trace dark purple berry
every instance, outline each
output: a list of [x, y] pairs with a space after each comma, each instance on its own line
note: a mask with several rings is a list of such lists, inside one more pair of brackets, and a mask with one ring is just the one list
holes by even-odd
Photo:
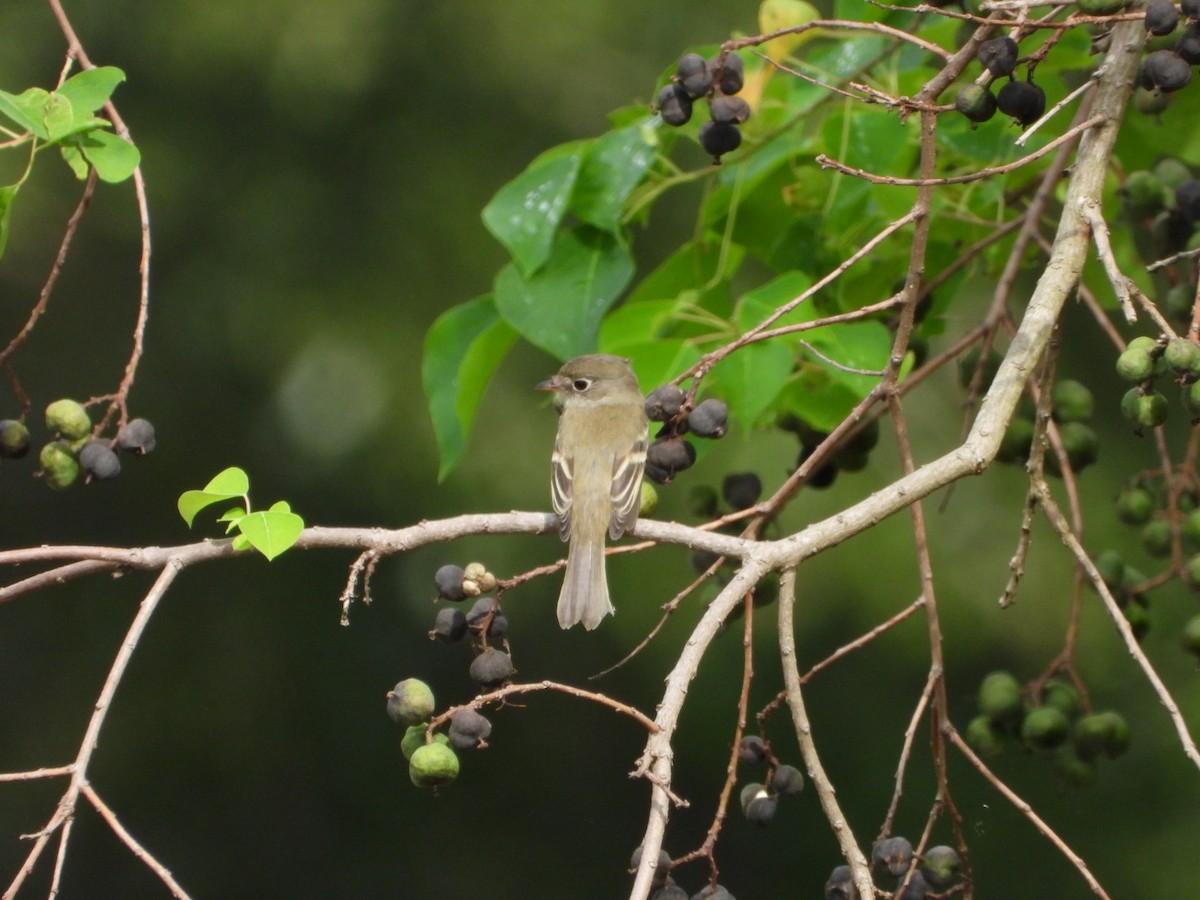
[[717, 96], [710, 102], [710, 114], [713, 121], [721, 123], [739, 124], [745, 122], [751, 115], [751, 109], [749, 105], [743, 98], [735, 96]]
[[1015, 67], [1018, 55], [1018, 44], [1010, 37], [1005, 36], [987, 40], [980, 44], [976, 56], [980, 63], [995, 77], [1001, 77], [1011, 75]]
[[470, 666], [469, 673], [472, 680], [481, 687], [488, 688], [499, 686], [508, 680], [515, 671], [509, 655], [497, 649], [489, 648], [474, 658]]
[[430, 632], [431, 636], [444, 643], [456, 643], [464, 637], [467, 631], [467, 619], [461, 609], [454, 607], [445, 607], [436, 614], [434, 629]]
[[657, 103], [658, 112], [667, 124], [676, 127], [684, 125], [690, 120], [692, 113], [692, 101], [685, 89], [678, 84], [673, 82], [664, 86], [658, 94]]
[[1010, 116], [1024, 127], [1036, 121], [1044, 114], [1046, 100], [1044, 90], [1031, 82], [1012, 80], [1002, 86], [996, 97], [998, 110]]
[[1180, 16], [1179, 12], [1172, 0], [1152, 0], [1145, 6], [1145, 29], [1152, 35], [1160, 36], [1169, 34], [1175, 30], [1178, 24]]
[[474, 710], [468, 708], [455, 713], [451, 718], [448, 733], [450, 744], [453, 748], [460, 750], [476, 749], [486, 745], [486, 739], [491, 735], [492, 725], [488, 719]]
[[705, 152], [712, 156], [715, 163], [719, 163], [721, 156], [737, 149], [740, 145], [742, 138], [741, 133], [737, 126], [732, 124], [713, 121], [709, 121], [702, 125], [699, 132], [699, 141]]
[[744, 62], [740, 56], [732, 52], [724, 55], [723, 59], [719, 56], [709, 60], [707, 65], [713, 76], [713, 82], [720, 93], [730, 95], [738, 93], [744, 85]]
[[680, 60], [677, 67], [676, 76], [677, 81], [690, 99], [701, 97], [710, 91], [713, 80], [713, 74], [704, 58], [695, 53], [686, 53]]
[[100, 480], [114, 477], [120, 473], [121, 465], [116, 453], [109, 445], [107, 441], [95, 439], [88, 441], [80, 450], [78, 456], [79, 464], [90, 477]]
[[1140, 73], [1140, 82], [1143, 87], [1167, 93], [1179, 90], [1190, 82], [1192, 75], [1190, 65], [1174, 50], [1159, 50], [1148, 54], [1142, 61]]
[[688, 414], [688, 427], [690, 432], [700, 437], [711, 438], [718, 438], [723, 437], [727, 430], [728, 406], [722, 401], [714, 398], [710, 398], [703, 401]]
[[129, 421], [119, 429], [116, 439], [116, 445], [120, 450], [138, 455], [144, 455], [153, 451], [156, 445], [155, 430], [153, 425], [147, 420], [143, 418], [136, 418]]
[[677, 385], [667, 384], [656, 388], [647, 395], [644, 406], [646, 415], [651, 421], [664, 422], [674, 417], [679, 411], [683, 403], [685, 394]]
[[663, 484], [669, 483], [677, 473], [690, 467], [695, 462], [695, 450], [689, 441], [682, 438], [660, 438], [651, 443], [647, 452], [647, 473], [657, 482]]
[[466, 595], [463, 589], [464, 571], [461, 567], [449, 564], [441, 567], [435, 572], [434, 580], [440, 597], [450, 601], [460, 601], [465, 599]]

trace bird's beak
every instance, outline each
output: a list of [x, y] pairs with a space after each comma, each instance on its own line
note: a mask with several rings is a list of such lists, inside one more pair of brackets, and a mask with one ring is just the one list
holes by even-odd
[[535, 386], [535, 390], [544, 391], [559, 391], [564, 390], [565, 385], [557, 375], [539, 383]]

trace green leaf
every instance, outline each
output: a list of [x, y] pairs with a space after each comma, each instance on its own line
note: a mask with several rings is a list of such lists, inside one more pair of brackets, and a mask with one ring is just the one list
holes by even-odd
[[[738, 299], [734, 319], [740, 333], [745, 333], [761, 323], [778, 308], [790, 302], [811, 287], [813, 281], [805, 272], [790, 271], [782, 274]], [[771, 328], [811, 321], [819, 316], [811, 298], [773, 322]]]
[[78, 180], [82, 181], [88, 177], [89, 166], [78, 146], [70, 143], [59, 144], [60, 154]]
[[117, 86], [126, 79], [125, 73], [117, 67], [107, 66], [83, 70], [65, 81], [55, 92], [61, 95], [67, 97], [78, 113], [92, 113], [104, 106]]
[[218, 518], [217, 521], [226, 523], [225, 534], [230, 534], [236, 530], [238, 521], [248, 513], [248, 509], [236, 506], [229, 509]]
[[745, 256], [744, 248], [736, 244], [722, 244], [717, 238], [690, 242], [683, 245], [644, 278], [630, 294], [627, 303], [632, 304], [645, 300], [674, 299], [687, 290], [705, 289], [700, 301], [711, 310], [711, 305], [703, 301], [719, 288], [723, 291], [725, 282], [736, 274]]
[[203, 490], [212, 493], [222, 493], [230, 497], [247, 495], [249, 488], [248, 475], [240, 467], [230, 467], [223, 470], [211, 479]]
[[700, 351], [692, 344], [683, 341], [666, 339], [627, 344], [622, 346], [620, 355], [631, 359], [642, 390], [647, 393], [655, 388], [669, 381], [694, 364], [700, 359]]
[[677, 305], [673, 299], [643, 301], [636, 303], [626, 302], [603, 320], [598, 337], [598, 348], [600, 352], [629, 356], [625, 349], [629, 345], [645, 343], [647, 339], [659, 337], [671, 322]]
[[0, 258], [3, 258], [10, 232], [10, 225], [13, 205], [20, 183], [0, 187]]
[[70, 99], [55, 92], [49, 95], [44, 108], [43, 119], [49, 141], [56, 141], [71, 133], [75, 114]]
[[119, 136], [106, 131], [96, 129], [84, 133], [75, 138], [83, 154], [95, 168], [98, 176], [101, 180], [111, 183], [118, 183], [130, 177], [140, 162], [140, 153], [134, 145]]
[[18, 96], [0, 90], [0, 111], [26, 131], [45, 141], [48, 137], [43, 117], [46, 105], [50, 95], [48, 91], [40, 88], [29, 88]]
[[644, 116], [642, 120], [621, 129], [609, 132], [592, 143], [583, 161], [570, 203], [570, 210], [584, 221], [606, 231], [615, 232], [619, 229], [624, 204], [657, 156], [657, 147], [647, 140], [644, 128], [652, 117]]
[[[804, 338], [831, 359], [847, 367], [872, 371], [884, 370], [890, 356], [893, 342], [891, 334], [880, 321], [860, 321], [827, 326], [805, 333]], [[852, 390], [859, 399], [865, 397], [881, 379], [879, 375], [861, 375], [845, 371], [818, 359], [814, 363], [825, 368], [831, 380], [844, 385]]]
[[[195, 516], [203, 509], [213, 504], [236, 498], [244, 498], [249, 491], [248, 477], [244, 471], [236, 467], [231, 467], [222, 471], [207, 484], [204, 489], [188, 491], [181, 495], [178, 501], [178, 510], [190, 528], [193, 523]], [[223, 514], [222, 520], [228, 520], [230, 512]]]
[[498, 314], [492, 296], [486, 295], [452, 308], [438, 318], [426, 334], [422, 364], [422, 380], [440, 454], [439, 481], [445, 478], [461, 460], [465, 452], [473, 421], [487, 385], [498, 366], [516, 340], [517, 334]]
[[523, 173], [502, 187], [484, 209], [482, 215], [485, 226], [506, 247], [524, 276], [532, 276], [545, 264], [551, 255], [558, 227], [566, 211], [585, 152], [586, 144], [567, 145], [572, 151], [547, 154], [534, 161]]
[[731, 417], [741, 422], [742, 429], [747, 431], [757, 426], [761, 417], [772, 405], [795, 365], [795, 354], [781, 339], [745, 345], [719, 363], [704, 384], [728, 404]]
[[635, 264], [628, 249], [605, 232], [583, 226], [560, 233], [555, 243], [552, 254], [543, 268], [530, 278], [523, 277], [516, 265], [510, 263], [501, 270], [495, 281], [495, 304], [503, 318], [532, 343], [564, 361], [590, 351], [595, 347], [598, 325], [632, 278]]
[[270, 561], [293, 545], [303, 531], [304, 521], [300, 516], [288, 511], [276, 510], [277, 504], [265, 512], [249, 513], [241, 518], [238, 523], [240, 533], [253, 547], [257, 549]]

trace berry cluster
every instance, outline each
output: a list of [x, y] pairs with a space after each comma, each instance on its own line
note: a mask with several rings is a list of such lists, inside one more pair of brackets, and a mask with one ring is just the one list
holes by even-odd
[[737, 751], [738, 764], [747, 767], [767, 766], [767, 775], [763, 782], [747, 783], [740, 792], [740, 804], [744, 815], [748, 821], [760, 828], [768, 827], [775, 817], [780, 797], [800, 793], [804, 785], [803, 775], [796, 767], [780, 763], [771, 751], [766, 741], [755, 735], [747, 735], [741, 739]]
[[[1052, 388], [1051, 415], [1057, 426], [1071, 471], [1078, 473], [1098, 460], [1099, 436], [1089, 423], [1095, 410], [1094, 396], [1084, 384], [1072, 379], [1060, 379]], [[1031, 402], [1023, 402], [1010, 422], [997, 453], [997, 461], [1024, 466], [1030, 456], [1035, 428], [1035, 411]], [[1052, 475], [1062, 475], [1057, 454], [1047, 452], [1044, 458], [1045, 470]]]
[[1116, 363], [1117, 374], [1124, 380], [1136, 383], [1122, 398], [1120, 407], [1123, 415], [1133, 423], [1137, 432], [1164, 424], [1167, 418], [1169, 406], [1167, 399], [1156, 387], [1156, 378], [1169, 374], [1171, 379], [1182, 386], [1182, 402], [1193, 422], [1200, 420], [1200, 345], [1184, 338], [1154, 338], [1140, 336], [1133, 339], [1118, 357]]
[[[474, 598], [473, 606], [466, 612], [456, 606], [442, 607], [437, 613], [429, 638], [447, 644], [458, 643], [470, 634], [476, 652], [469, 666], [469, 676], [480, 691], [495, 689], [507, 683], [515, 673], [506, 639], [508, 620], [495, 597], [489, 594], [497, 588], [497, 579], [482, 563], [473, 562], [464, 567], [446, 564], [435, 571], [434, 580], [439, 599], [455, 603]], [[472, 708], [463, 708], [450, 717], [446, 733], [429, 731], [429, 723], [435, 707], [432, 691], [424, 682], [411, 678], [400, 682], [388, 695], [387, 711], [392, 720], [408, 727], [401, 743], [402, 752], [409, 763], [410, 779], [419, 787], [437, 787], [451, 782], [458, 776], [459, 762], [455, 752], [485, 748], [492, 729], [491, 721]], [[500, 640], [504, 650], [489, 645], [489, 640]]]
[[[54, 438], [44, 445], [39, 454], [41, 474], [46, 484], [53, 489], [62, 491], [74, 483], [82, 473], [87, 481], [113, 478], [121, 472], [121, 464], [117, 450], [137, 457], [151, 452], [156, 444], [154, 427], [148, 420], [140, 418], [130, 420], [120, 427], [114, 440], [104, 440], [93, 435], [93, 424], [85, 407], [73, 399], [60, 399], [49, 404], [45, 411], [46, 426]], [[30, 431], [22, 420], [0, 420], [0, 458], [17, 459], [27, 456], [31, 445]]]
[[738, 95], [744, 84], [744, 61], [736, 53], [726, 52], [706, 61], [700, 54], [690, 52], [681, 56], [673, 79], [659, 91], [656, 107], [666, 124], [678, 127], [690, 122], [695, 101], [705, 97], [708, 101], [711, 120], [700, 126], [699, 135], [700, 146], [719, 164], [721, 156], [738, 148], [743, 137], [738, 127], [751, 116], [750, 105]]
[[1145, 6], [1144, 21], [1146, 30], [1152, 37], [1152, 46], [1163, 42], [1153, 39], [1169, 37], [1175, 32], [1181, 19], [1180, 9], [1188, 25], [1173, 47], [1153, 49], [1142, 59], [1139, 75], [1139, 90], [1134, 102], [1141, 111], [1154, 113], [1162, 111], [1168, 103], [1168, 95], [1186, 86], [1192, 79], [1191, 66], [1200, 64], [1200, 3], [1196, 0], [1183, 0], [1179, 9], [1169, 0], [1151, 0]]
[[[868, 464], [870, 453], [879, 442], [880, 428], [877, 418], [865, 424], [838, 449], [835, 455], [810, 474], [806, 484], [811, 487], [819, 489], [832, 486], [840, 471], [853, 472], [861, 471]], [[795, 434], [800, 441], [800, 450], [796, 463], [797, 468], [804, 463], [827, 438], [828, 433], [816, 429], [803, 420], [791, 415], [786, 415], [777, 422], [780, 429]]]
[[1083, 702], [1076, 687], [1065, 679], [1051, 678], [1040, 687], [1035, 698], [1028, 698], [1016, 678], [1008, 671], [994, 671], [982, 680], [978, 695], [978, 715], [968, 723], [966, 739], [982, 757], [991, 758], [1000, 755], [1009, 739], [1015, 739], [1026, 749], [1049, 758], [1056, 773], [1067, 786], [1089, 787], [1095, 780], [1095, 760], [1102, 755], [1112, 759], [1126, 753], [1132, 734], [1126, 720], [1116, 711], [1085, 712]]
[[[1026, 81], [1017, 80], [1014, 73], [1018, 60], [1018, 44], [1012, 37], [1004, 36], [981, 42], [975, 57], [988, 73], [982, 83], [973, 83], [962, 88], [956, 96], [955, 108], [974, 124], [989, 121], [999, 111], [1010, 117], [1024, 128], [1041, 118], [1045, 110], [1046, 98], [1043, 89], [1032, 81], [1032, 65], [1028, 68]], [[995, 80], [1004, 77], [1009, 79], [996, 94], [992, 93], [991, 86]]]
[[392, 721], [407, 728], [401, 742], [401, 750], [409, 765], [410, 780], [418, 787], [438, 788], [455, 780], [461, 768], [455, 749], [461, 751], [485, 748], [491, 732], [491, 722], [471, 708], [461, 709], [450, 718], [448, 733], [429, 733], [428, 724], [436, 707], [433, 692], [426, 683], [415, 678], [401, 680], [387, 695], [387, 712]]
[[[670, 856], [666, 851], [660, 850], [657, 864], [652, 882], [652, 890], [649, 896], [650, 900], [689, 900], [688, 892], [678, 885], [670, 874], [672, 863]], [[691, 896], [690, 900], [736, 900], [728, 890], [718, 883], [709, 883]], [[638, 846], [631, 857], [630, 868], [633, 872], [639, 867], [642, 855], [642, 848]]]
[[690, 398], [677, 385], [667, 384], [654, 389], [645, 399], [645, 411], [649, 421], [664, 423], [647, 450], [645, 475], [658, 484], [669, 484], [678, 473], [688, 468], [695, 462], [696, 454], [694, 446], [682, 435], [689, 434], [704, 438], [722, 438], [727, 431], [728, 407], [723, 401], [709, 398], [692, 407]]
[[[917, 859], [910, 841], [906, 837], [896, 836], [876, 841], [872, 849], [871, 863], [872, 873], [877, 881], [886, 875], [899, 879], [894, 889], [882, 891], [889, 896], [904, 886], [904, 891], [899, 896], [904, 900], [924, 900], [933, 891], [944, 891], [954, 886], [959, 880], [961, 863], [957, 850], [947, 845], [933, 846]], [[833, 870], [825, 885], [825, 897], [829, 900], [858, 900], [859, 896], [849, 866], [841, 865]], [[915, 868], [914, 861], [920, 863]]]

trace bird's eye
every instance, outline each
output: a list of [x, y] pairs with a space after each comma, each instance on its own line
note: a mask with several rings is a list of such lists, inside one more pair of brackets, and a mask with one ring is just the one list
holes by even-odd
[[586, 390], [590, 386], [591, 382], [589, 379], [583, 378], [579, 378], [572, 381], [572, 386], [575, 391], [582, 392]]

